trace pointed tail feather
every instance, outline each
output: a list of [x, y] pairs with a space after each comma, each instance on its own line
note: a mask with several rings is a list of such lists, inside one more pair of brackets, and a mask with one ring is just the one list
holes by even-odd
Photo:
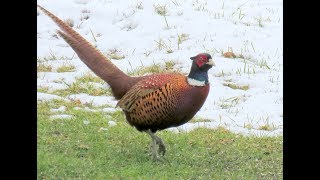
[[98, 76], [108, 83], [112, 89], [113, 92], [116, 99], [120, 99], [127, 91], [136, 81], [136, 79], [126, 75], [126, 74], [119, 69], [108, 59], [98, 50], [79, 34], [68, 25], [56, 16], [50, 12], [39, 5], [36, 5], [47, 15], [60, 27], [61, 31], [59, 29], [57, 32], [72, 48], [77, 54], [80, 59]]

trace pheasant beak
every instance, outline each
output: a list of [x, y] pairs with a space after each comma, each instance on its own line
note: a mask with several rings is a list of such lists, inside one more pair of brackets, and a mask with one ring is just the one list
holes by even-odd
[[206, 64], [213, 66], [215, 66], [215, 64], [212, 59], [209, 59], [209, 60]]

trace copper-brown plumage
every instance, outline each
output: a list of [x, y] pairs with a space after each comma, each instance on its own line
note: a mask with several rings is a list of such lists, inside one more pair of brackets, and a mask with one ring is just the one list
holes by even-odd
[[191, 58], [192, 62], [192, 66], [188, 77], [177, 73], [163, 73], [137, 77], [131, 77], [127, 75], [119, 69], [107, 58], [98, 50], [94, 47], [85, 39], [64, 22], [54, 15], [39, 5], [37, 6], [56, 23], [61, 28], [57, 32], [71, 47], [77, 54], [80, 59], [98, 76], [110, 85], [115, 98], [119, 100], [117, 106], [121, 108], [125, 114], [128, 122], [139, 130], [147, 132], [151, 137], [153, 141], [152, 148], [152, 154], [154, 158], [159, 159], [156, 150], [156, 145], [159, 145], [159, 152], [165, 154], [165, 147], [161, 139], [154, 134], [156, 131], [165, 129], [169, 127], [174, 127], [185, 123], [193, 117], [203, 105], [209, 92], [209, 85], [207, 72], [214, 64], [211, 60], [211, 56], [205, 53], [201, 53]]
[[[209, 91], [209, 85], [202, 87], [198, 87], [190, 86], [187, 82], [187, 77], [180, 74], [157, 74], [140, 81], [131, 88], [116, 105], [122, 108], [126, 115], [128, 122], [133, 125], [139, 130], [145, 130], [149, 129], [154, 132], [173, 126], [177, 126], [182, 124], [191, 119], [199, 109], [203, 103]], [[192, 94], [192, 89], [203, 92], [198, 97], [201, 101], [194, 100]], [[180, 108], [187, 104], [188, 108]], [[181, 113], [175, 113], [179, 110], [180, 109]], [[189, 116], [181, 116], [181, 114], [187, 115]], [[203, 98], [199, 98], [202, 94]]]

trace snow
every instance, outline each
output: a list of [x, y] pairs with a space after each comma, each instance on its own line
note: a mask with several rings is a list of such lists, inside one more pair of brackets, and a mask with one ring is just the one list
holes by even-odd
[[94, 106], [97, 106], [110, 105], [114, 107], [116, 106], [117, 102], [113, 97], [105, 96], [91, 96], [87, 94], [83, 93], [79, 94], [76, 94], [70, 95], [69, 94], [68, 99], [76, 101], [77, 100], [78, 100], [82, 103], [80, 104], [90, 104]]
[[51, 109], [51, 112], [62, 112], [66, 110], [66, 107], [64, 106], [60, 106], [59, 108], [55, 108]]
[[70, 100], [61, 97], [57, 95], [49, 94], [45, 93], [37, 92], [37, 100], [40, 101], [49, 101], [54, 99], [61, 100], [69, 101]]
[[101, 131], [107, 131], [109, 129], [102, 127], [98, 130]]
[[[249, 135], [282, 135], [283, 125], [283, 19], [282, 0], [262, 0], [256, 1], [240, 0], [236, 1], [226, 0], [152, 0], [148, 1], [104, 0], [76, 0], [64, 1], [60, 0], [52, 1], [39, 0], [36, 2], [62, 19], [72, 19], [76, 30], [104, 53], [116, 48], [126, 58], [119, 60], [111, 60], [115, 65], [126, 72], [130, 71], [140, 66], [147, 66], [156, 63], [163, 64], [168, 61], [178, 62], [174, 68], [180, 68], [183, 73], [188, 73], [190, 66], [190, 57], [202, 52], [210, 53], [216, 66], [209, 70], [210, 92], [205, 103], [196, 116], [210, 121], [211, 122], [188, 123], [179, 127], [167, 129], [176, 132], [189, 131], [199, 127], [205, 127], [214, 128], [222, 126], [234, 132]], [[54, 54], [58, 59], [39, 63], [44, 63], [52, 66], [52, 72], [38, 72], [37, 88], [46, 87], [51, 92], [57, 89], [64, 89], [78, 77], [90, 71], [78, 58], [70, 47], [60, 38], [54, 37], [57, 26], [39, 10], [37, 29], [37, 52], [39, 58], [50, 57]], [[90, 103], [94, 106], [107, 105], [115, 108], [116, 102], [113, 97], [103, 96], [92, 96], [85, 94], [71, 94], [67, 99], [77, 99], [84, 103]], [[66, 64], [75, 65], [75, 72], [56, 73], [56, 68]], [[37, 100], [65, 99], [56, 95], [38, 92]], [[166, 19], [169, 25], [167, 26], [164, 17], [157, 14], [154, 8], [166, 5], [167, 12]], [[237, 55], [242, 54], [245, 59], [239, 58], [229, 59], [221, 55], [230, 49]], [[249, 90], [233, 89], [224, 85], [226, 82], [238, 86], [248, 86]], [[187, 34], [187, 39], [177, 46], [178, 38], [182, 34]], [[157, 48], [157, 42], [161, 40], [166, 44], [167, 48]], [[167, 53], [167, 49], [171, 49], [173, 53]], [[270, 130], [260, 130], [267, 126]], [[109, 107], [102, 111], [110, 111]], [[96, 42], [91, 32], [95, 35]], [[85, 20], [84, 16], [90, 16]]]
[[109, 127], [115, 126], [117, 123], [114, 121], [109, 121], [108, 123]]
[[102, 111], [105, 112], [113, 113], [114, 112], [118, 110], [114, 108], [103, 108]]
[[90, 122], [91, 121], [85, 120], [83, 120], [84, 125], [88, 125]]
[[66, 114], [65, 114], [61, 114], [57, 115], [53, 115], [49, 117], [53, 120], [60, 119], [70, 119], [74, 116]]

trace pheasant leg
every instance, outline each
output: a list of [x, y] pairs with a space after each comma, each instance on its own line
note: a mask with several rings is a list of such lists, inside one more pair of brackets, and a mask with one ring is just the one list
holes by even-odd
[[[152, 139], [152, 143], [150, 148], [151, 150], [153, 159], [155, 159], [159, 160], [159, 158], [158, 154], [159, 153], [163, 156], [165, 154], [166, 150], [166, 148], [161, 138], [157, 136], [153, 133], [152, 134], [151, 130], [149, 130], [145, 132], [148, 133]], [[157, 148], [158, 149], [158, 153], [157, 150]], [[157, 146], [158, 144], [158, 147]]]
[[157, 151], [157, 147], [156, 140], [152, 138], [151, 148], [150, 146], [152, 158], [154, 160], [160, 159], [159, 158]]
[[156, 138], [156, 142], [159, 146], [158, 152], [163, 156], [165, 154], [166, 150], [166, 148], [161, 138], [155, 135], [154, 135]]

